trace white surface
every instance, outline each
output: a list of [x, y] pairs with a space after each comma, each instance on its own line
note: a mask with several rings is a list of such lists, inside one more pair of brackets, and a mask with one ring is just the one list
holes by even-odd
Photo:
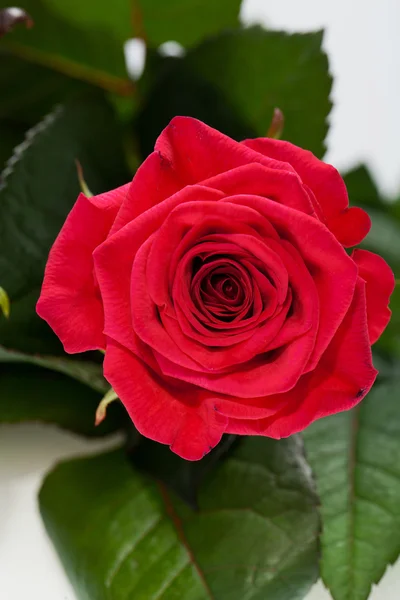
[[[335, 105], [331, 118], [331, 128], [328, 140], [329, 150], [326, 159], [341, 168], [366, 160], [371, 167], [382, 189], [390, 194], [398, 193], [400, 185], [400, 162], [398, 148], [400, 129], [398, 102], [400, 94], [400, 38], [397, 33], [400, 20], [400, 3], [396, 0], [283, 0], [274, 3], [264, 0], [246, 0], [242, 15], [248, 21], [257, 19], [273, 27], [298, 31], [325, 27], [327, 31], [324, 43], [330, 58], [331, 69], [336, 78], [333, 93]], [[45, 472], [60, 459], [96, 451], [105, 446], [104, 442], [89, 442], [49, 427], [21, 425], [22, 426], [0, 426], [0, 598], [5, 600], [76, 600], [73, 591], [46, 536], [38, 513], [36, 495]], [[379, 587], [374, 590], [370, 600], [398, 600], [400, 596], [400, 563], [393, 568], [389, 568]], [[319, 583], [312, 591], [307, 600], [329, 600], [327, 593]]]
[[82, 455], [88, 455], [117, 445], [119, 440], [117, 436], [105, 441], [88, 441], [48, 426], [29, 424], [23, 424], [15, 426], [0, 426], [0, 600], [75, 600], [75, 595], [52, 546], [46, 535], [38, 510], [37, 495], [45, 474], [60, 460]]

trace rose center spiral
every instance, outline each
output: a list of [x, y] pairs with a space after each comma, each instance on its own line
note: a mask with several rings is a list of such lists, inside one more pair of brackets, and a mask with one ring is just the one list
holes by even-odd
[[194, 275], [192, 281], [192, 296], [199, 310], [213, 319], [228, 322], [245, 316], [251, 304], [252, 299], [251, 280], [247, 271], [233, 260], [228, 258], [218, 257], [218, 259], [204, 262]]

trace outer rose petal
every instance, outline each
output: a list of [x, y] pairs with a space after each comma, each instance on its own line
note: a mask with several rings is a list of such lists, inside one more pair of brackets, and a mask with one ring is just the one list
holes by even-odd
[[50, 252], [46, 267], [43, 285], [36, 309], [40, 317], [47, 321], [50, 326], [63, 343], [66, 352], [74, 353], [106, 347], [103, 332], [104, 320], [102, 303], [93, 272], [93, 261], [92, 254], [96, 247], [105, 240], [113, 223], [119, 208], [127, 192], [129, 184], [108, 192], [91, 198], [80, 194]]
[[388, 307], [390, 296], [394, 290], [395, 284], [394, 274], [384, 259], [374, 253], [364, 250], [356, 249], [351, 255], [358, 267], [359, 271], [359, 275], [366, 283], [366, 293], [367, 315], [370, 343], [374, 344], [378, 339], [386, 327], [391, 317], [391, 311]]
[[343, 246], [350, 247], [357, 245], [364, 239], [369, 232], [371, 227], [371, 220], [368, 214], [362, 209], [358, 207], [351, 207], [342, 212], [336, 217], [327, 220], [327, 225], [328, 227]]
[[309, 151], [305, 150], [285, 141], [268, 138], [259, 138], [242, 141], [243, 145], [252, 149], [257, 152], [280, 161], [284, 161], [290, 164], [302, 179], [303, 183], [307, 185], [315, 195], [323, 211], [326, 218], [334, 217], [344, 210], [348, 207], [348, 197], [346, 188], [342, 178], [338, 172], [334, 167], [319, 160]]
[[161, 153], [165, 161], [169, 162], [171, 167], [182, 179], [184, 184], [200, 183], [207, 179], [235, 168], [251, 163], [260, 163], [269, 168], [294, 172], [293, 168], [286, 162], [267, 156], [263, 156], [228, 137], [198, 120], [190, 117], [175, 117], [163, 131], [156, 142], [155, 150]]
[[201, 390], [192, 386], [172, 386], [170, 380], [163, 380], [150, 370], [133, 354], [113, 341], [109, 339], [104, 362], [104, 374], [125, 406], [139, 432], [146, 437], [170, 446], [171, 450], [187, 460], [199, 460], [219, 442], [226, 428], [227, 418], [214, 409], [212, 400]]
[[269, 168], [292, 172], [295, 178], [294, 169], [288, 164], [262, 156], [196, 119], [189, 117], [175, 117], [163, 131], [156, 142], [155, 150], [144, 162], [136, 173], [126, 198], [116, 219], [111, 233], [114, 233], [141, 214], [174, 194], [189, 184], [201, 183], [205, 179], [250, 163], [260, 163]]
[[115, 233], [125, 225], [147, 210], [163, 201], [182, 189], [185, 185], [181, 178], [173, 169], [169, 161], [164, 158], [160, 152], [152, 152], [142, 164], [137, 171], [131, 183], [127, 194], [111, 230], [111, 234]]
[[348, 208], [349, 202], [346, 188], [343, 179], [334, 167], [319, 160], [310, 152], [288, 142], [266, 138], [259, 138], [241, 142], [246, 146], [265, 156], [289, 163], [299, 175], [306, 186], [310, 188], [323, 211], [327, 227], [334, 233], [340, 243], [347, 247], [353, 246], [361, 242], [369, 231], [371, 223], [368, 214], [360, 208]]
[[377, 372], [373, 367], [366, 316], [365, 283], [359, 278], [357, 282], [353, 302], [344, 320], [317, 367], [314, 371], [303, 376], [295, 388], [287, 393], [264, 398], [267, 405], [273, 406], [277, 402], [282, 406], [282, 400], [286, 400], [286, 407], [274, 416], [258, 421], [241, 420], [230, 419], [227, 429], [228, 433], [265, 435], [277, 439], [291, 435], [304, 429], [314, 420], [352, 408], [361, 401], [373, 385]]

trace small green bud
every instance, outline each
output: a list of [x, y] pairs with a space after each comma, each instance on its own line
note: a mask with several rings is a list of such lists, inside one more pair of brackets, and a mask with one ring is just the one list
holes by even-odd
[[3, 314], [6, 318], [9, 318], [10, 314], [10, 301], [8, 295], [5, 290], [1, 287], [0, 288], [0, 308]]

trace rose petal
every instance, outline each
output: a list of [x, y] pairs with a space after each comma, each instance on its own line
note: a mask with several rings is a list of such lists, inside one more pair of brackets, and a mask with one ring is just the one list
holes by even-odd
[[252, 163], [225, 172], [204, 181], [203, 184], [216, 189], [223, 191], [226, 195], [247, 194], [257, 195], [265, 197], [310, 215], [314, 215], [315, 211], [309, 196], [301, 180], [296, 173], [287, 170], [271, 169], [259, 163]]
[[[219, 202], [207, 203], [205, 195], [198, 194], [196, 202], [189, 205], [182, 204], [171, 211], [160, 229], [149, 258], [148, 281], [150, 295], [158, 305], [167, 304], [169, 295], [168, 289], [170, 281], [175, 274], [180, 258], [203, 237], [217, 232], [222, 235], [233, 233], [246, 233], [255, 237], [278, 237], [270, 223], [257, 212], [248, 207], [239, 205], [231, 206]], [[219, 199], [224, 197], [223, 193], [215, 190], [215, 199]], [[206, 186], [206, 190], [214, 191]]]
[[287, 162], [275, 160], [271, 157], [263, 156], [194, 118], [177, 116], [173, 119], [160, 135], [156, 143], [155, 148], [187, 184], [198, 183], [219, 174], [250, 163], [260, 163], [269, 168], [290, 171], [295, 171]]
[[[134, 329], [143, 341], [169, 360], [182, 366], [196, 371], [205, 370], [213, 373], [250, 359], [267, 346], [269, 340], [275, 336], [281, 327], [290, 304], [286, 305], [286, 311], [279, 315], [279, 321], [269, 320], [243, 345], [238, 345], [218, 350], [208, 347], [185, 335], [178, 321], [161, 312], [162, 324], [157, 317], [157, 308], [151, 303], [149, 286], [136, 283], [142, 281], [144, 262], [147, 258], [143, 257], [143, 261], [136, 260], [132, 273], [132, 280], [136, 282], [132, 295], [132, 305]], [[230, 237], [238, 246], [238, 250], [243, 249], [260, 260], [276, 285], [279, 294], [283, 293], [280, 303], [284, 301], [287, 294], [287, 274], [284, 264], [278, 255], [256, 237], [231, 233]], [[186, 308], [192, 304], [189, 291], [191, 275], [191, 268], [187, 276], [178, 264], [173, 291], [174, 302], [179, 302], [181, 311], [187, 316]], [[192, 254], [196, 252], [196, 246], [184, 256], [182, 263], [192, 265]], [[163, 251], [152, 258], [152, 265], [156, 268], [158, 255], [162, 261]], [[207, 213], [211, 213], [214, 207], [213, 203], [201, 203], [202, 207], [208, 205]], [[149, 260], [146, 265], [146, 271], [152, 273], [149, 263], [154, 246], [153, 244], [149, 254]], [[232, 324], [224, 324], [224, 329], [220, 331], [222, 337]], [[191, 211], [191, 204], [184, 207]], [[199, 365], [189, 366], [194, 361]], [[305, 332], [298, 330], [297, 335]], [[299, 358], [300, 363], [302, 354], [300, 351]], [[169, 244], [170, 237], [166, 236]]]
[[[224, 395], [215, 395], [213, 403], [214, 409], [224, 416], [229, 417], [227, 428], [232, 425], [232, 421], [236, 424], [237, 421], [243, 422], [252, 421], [258, 421], [279, 413], [282, 409], [286, 408], [287, 404], [285, 398], [287, 394], [280, 394], [279, 396], [274, 395], [269, 398], [273, 401], [269, 402], [268, 397], [248, 398], [244, 399], [231, 397]], [[254, 427], [257, 427], [257, 422], [253, 426], [249, 425], [250, 429], [252, 426], [254, 434]]]
[[220, 201], [248, 206], [256, 210], [267, 218], [282, 237], [287, 240], [298, 250], [314, 280], [319, 297], [320, 313], [319, 328], [312, 356], [306, 370], [311, 370], [315, 367], [344, 317], [352, 301], [357, 274], [357, 269], [354, 263], [328, 229], [320, 222], [314, 218], [267, 199], [257, 196], [239, 195], [225, 198]]
[[[278, 348], [290, 342], [303, 345], [303, 340], [298, 341], [301, 336], [307, 333], [314, 341], [318, 328], [319, 305], [317, 293], [313, 279], [296, 251], [288, 252], [289, 243], [283, 240], [279, 242], [270, 239], [268, 243], [273, 247], [276, 257], [280, 260], [284, 273], [289, 273], [289, 280], [293, 294], [293, 301], [285, 302], [285, 308], [274, 315], [269, 314], [267, 310], [263, 310], [255, 323], [252, 318], [248, 320], [248, 331], [233, 323], [222, 323], [223, 329], [218, 338], [213, 332], [213, 337], [208, 333], [208, 337], [202, 336], [190, 329], [187, 324], [194, 324], [190, 313], [191, 299], [185, 283], [181, 291], [181, 282], [187, 279], [179, 267], [176, 274], [177, 290], [174, 294], [175, 308], [178, 322], [167, 314], [161, 313], [161, 317], [166, 329], [178, 346], [208, 370], [220, 370], [249, 360], [257, 354]], [[244, 240], [247, 244], [247, 236], [233, 235], [229, 238], [236, 239], [238, 244]], [[215, 346], [229, 346], [229, 342], [234, 345], [218, 353]], [[290, 317], [285, 318], [290, 307], [292, 309]], [[184, 264], [190, 256], [189, 252], [183, 259]], [[268, 260], [263, 258], [268, 272]], [[234, 334], [222, 338], [227, 332]], [[264, 315], [269, 315], [269, 320], [264, 319]], [[195, 341], [201, 342], [200, 347]], [[247, 324], [246, 319], [241, 324]], [[197, 326], [197, 332], [202, 330]], [[291, 255], [296, 252], [296, 257]]]
[[129, 186], [125, 185], [112, 191], [89, 198], [80, 194], [50, 252], [46, 268], [41, 294], [37, 304], [37, 311], [40, 317], [47, 321], [62, 342], [67, 353], [74, 353], [106, 347], [103, 332], [104, 320], [102, 304], [99, 291], [96, 284], [93, 272], [94, 268], [92, 254], [95, 248], [106, 239], [122, 201], [125, 197]]
[[[183, 293], [181, 297], [176, 296], [172, 313], [165, 309], [161, 312], [161, 317], [164, 323], [171, 318], [177, 320], [183, 334], [207, 346], [231, 346], [251, 337], [252, 331], [248, 329], [252, 325], [257, 325], [257, 321], [264, 320], [275, 313], [277, 308], [276, 290], [265, 277], [263, 282], [257, 282], [257, 276], [261, 279], [262, 275], [250, 264], [245, 267], [251, 272], [255, 280], [254, 295], [254, 304], [253, 315], [241, 321], [236, 321], [226, 324], [219, 322], [215, 318], [211, 324], [211, 316], [207, 327], [205, 318], [193, 303], [188, 293], [188, 301]], [[260, 289], [263, 283], [264, 300], [268, 294], [269, 302], [263, 309]]]
[[179, 204], [203, 198], [212, 199], [219, 199], [222, 194], [218, 191], [200, 186], [189, 186], [144, 213], [115, 233], [109, 236], [107, 240], [97, 248], [93, 255], [96, 275], [102, 295], [104, 310], [104, 330], [107, 335], [133, 351], [135, 344], [131, 318], [131, 277], [133, 261], [138, 250], [161, 225], [171, 211]]
[[304, 429], [314, 420], [351, 408], [360, 402], [373, 385], [377, 372], [373, 366], [366, 317], [365, 284], [359, 277], [356, 285], [353, 302], [344, 320], [317, 367], [314, 371], [303, 376], [295, 387], [287, 393], [265, 398], [265, 403], [274, 406], [276, 401], [282, 406], [282, 400], [286, 401], [286, 408], [272, 417], [257, 421], [231, 419], [226, 430], [230, 433], [264, 435], [278, 439], [291, 435]]
[[358, 207], [352, 207], [345, 210], [335, 217], [328, 219], [326, 224], [341, 244], [346, 247], [351, 247], [360, 243], [366, 236], [370, 230], [371, 226], [371, 221], [369, 215], [362, 209]]
[[305, 150], [285, 141], [268, 138], [259, 138], [242, 141], [242, 144], [265, 156], [281, 161], [289, 163], [294, 169], [301, 179], [312, 191], [315, 195], [322, 209], [326, 219], [336, 216], [348, 207], [348, 197], [346, 188], [343, 180], [338, 171], [332, 166], [323, 162], [317, 158], [309, 151]]
[[370, 229], [370, 220], [366, 212], [359, 208], [348, 208], [349, 202], [346, 187], [342, 178], [339, 173], [334, 167], [319, 160], [310, 152], [285, 141], [268, 138], [260, 138], [252, 140], [245, 140], [242, 144], [265, 156], [289, 163], [300, 177], [302, 181], [313, 193], [323, 213], [326, 225], [343, 245], [347, 247], [356, 245], [362, 241]]
[[313, 347], [313, 338], [308, 336], [302, 336], [296, 344], [290, 344], [280, 351], [258, 356], [251, 361], [239, 366], [232, 371], [224, 372], [209, 372], [193, 370], [183, 367], [155, 351], [154, 355], [164, 375], [175, 378], [216, 393], [241, 398], [259, 397], [287, 391], [294, 387], [302, 374], [311, 354]]
[[390, 297], [394, 289], [395, 285], [394, 275], [391, 269], [384, 259], [373, 253], [365, 250], [355, 249], [351, 255], [358, 268], [359, 275], [366, 283], [366, 294], [367, 314], [370, 343], [373, 344], [377, 341], [389, 322], [391, 315], [391, 311], [388, 307]]
[[213, 402], [204, 392], [193, 387], [161, 379], [144, 365], [136, 356], [112, 340], [108, 340], [104, 363], [104, 375], [126, 408], [135, 426], [142, 435], [161, 443], [169, 445], [171, 450], [187, 460], [199, 460], [219, 442], [226, 428], [227, 418], [213, 409]]
[[171, 163], [162, 156], [160, 152], [152, 152], [142, 164], [137, 171], [130, 185], [125, 199], [121, 206], [110, 233], [113, 234], [140, 215], [181, 190], [185, 185], [178, 174], [173, 169]]
[[138, 335], [140, 339], [148, 345], [154, 350], [166, 355], [174, 362], [190, 369], [198, 369], [200, 368], [196, 361], [181, 347], [173, 340], [164, 326], [159, 317], [158, 307], [152, 302], [147, 288], [146, 271], [148, 258], [152, 243], [152, 239], [148, 239], [141, 247], [137, 253], [134, 262], [132, 270], [131, 289], [131, 318], [134, 332]]

